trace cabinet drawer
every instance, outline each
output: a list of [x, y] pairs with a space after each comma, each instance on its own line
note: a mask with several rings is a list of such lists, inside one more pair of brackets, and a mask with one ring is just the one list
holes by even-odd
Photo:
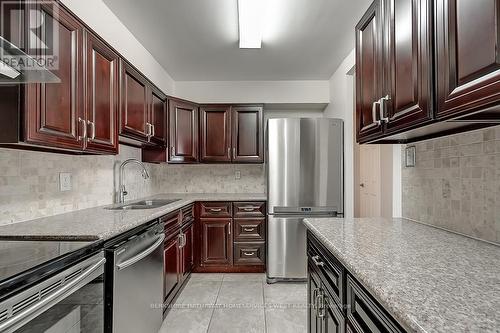
[[265, 265], [265, 242], [257, 242], [255, 243], [234, 243], [234, 265]]
[[265, 218], [260, 218], [258, 219], [234, 219], [234, 241], [265, 241]]
[[173, 231], [181, 226], [181, 222], [179, 216], [179, 211], [174, 212], [161, 217], [160, 217], [159, 222], [164, 225], [164, 229], [167, 236]]
[[227, 202], [204, 202], [200, 203], [200, 217], [232, 217], [231, 203]]
[[263, 202], [234, 202], [233, 205], [234, 213], [234, 217], [265, 217], [265, 203]]
[[191, 205], [181, 208], [181, 213], [182, 225], [183, 225], [189, 222], [194, 219], [194, 212], [193, 214], [194, 209], [194, 205]]
[[390, 317], [357, 283], [351, 276], [347, 276], [347, 313], [348, 319], [352, 326], [353, 331], [361, 333], [368, 332], [384, 332], [397, 333], [404, 332], [394, 320], [390, 318]]
[[342, 265], [334, 258], [328, 255], [325, 255], [326, 252], [319, 243], [318, 243], [311, 237], [309, 237], [307, 252], [310, 265], [318, 272], [318, 274], [323, 281], [326, 288], [340, 308], [343, 308], [341, 304], [344, 304], [343, 294], [344, 276], [344, 271]]

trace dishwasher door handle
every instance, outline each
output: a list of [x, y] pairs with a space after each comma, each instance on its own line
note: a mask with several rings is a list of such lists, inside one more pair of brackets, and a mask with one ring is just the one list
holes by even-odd
[[163, 233], [162, 233], [155, 242], [155, 243], [145, 250], [137, 255], [121, 263], [116, 265], [118, 269], [118, 270], [122, 270], [136, 263], [146, 257], [150, 254], [162, 244], [165, 238], [165, 234]]

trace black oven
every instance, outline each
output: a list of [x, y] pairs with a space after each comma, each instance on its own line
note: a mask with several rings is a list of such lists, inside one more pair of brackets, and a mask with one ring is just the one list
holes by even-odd
[[88, 258], [70, 265], [60, 272], [29, 287], [0, 302], [0, 332], [46, 332], [65, 333], [74, 332], [91, 333], [104, 331], [104, 269], [105, 259], [103, 251]]

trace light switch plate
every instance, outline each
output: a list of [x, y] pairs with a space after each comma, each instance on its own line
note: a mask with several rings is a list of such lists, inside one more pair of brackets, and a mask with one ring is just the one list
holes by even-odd
[[235, 179], [241, 179], [241, 173], [238, 169], [236, 172], [235, 170]]
[[71, 182], [71, 173], [63, 172], [62, 171], [59, 175], [59, 190], [62, 191], [70, 191], [72, 187]]

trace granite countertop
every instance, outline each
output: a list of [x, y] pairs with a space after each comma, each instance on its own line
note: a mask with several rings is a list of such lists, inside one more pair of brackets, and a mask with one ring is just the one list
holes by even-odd
[[106, 240], [185, 206], [196, 201], [266, 201], [266, 194], [234, 194], [218, 193], [174, 194], [159, 194], [144, 199], [180, 199], [180, 200], [158, 208], [134, 210], [111, 210], [103, 209], [111, 205], [91, 208], [7, 225], [0, 227], [0, 240], [42, 240], [77, 241]]
[[305, 219], [305, 225], [344, 265], [385, 308], [410, 332], [500, 332], [500, 247], [426, 225], [403, 219], [364, 218], [358, 219], [326, 218], [328, 219]]

